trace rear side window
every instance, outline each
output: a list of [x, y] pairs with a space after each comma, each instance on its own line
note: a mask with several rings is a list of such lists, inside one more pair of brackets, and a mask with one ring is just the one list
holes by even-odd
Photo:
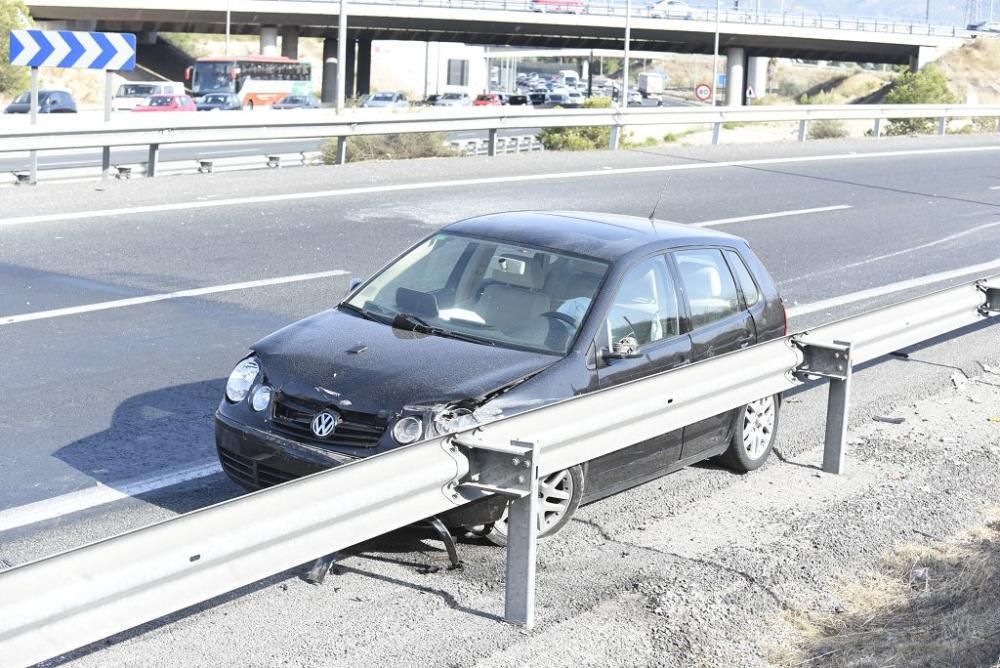
[[692, 327], [697, 328], [711, 324], [737, 313], [739, 309], [739, 301], [735, 281], [719, 249], [696, 249], [675, 252], [674, 256], [688, 299], [691, 311]]
[[731, 268], [736, 277], [743, 294], [747, 307], [751, 307], [759, 301], [760, 295], [759, 291], [753, 278], [745, 263], [739, 254], [734, 251], [726, 250], [725, 254]]

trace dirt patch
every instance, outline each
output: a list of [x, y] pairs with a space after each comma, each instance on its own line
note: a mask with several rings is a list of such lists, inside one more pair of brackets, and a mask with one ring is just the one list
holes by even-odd
[[951, 51], [934, 62], [945, 73], [949, 81], [949, 88], [961, 99], [970, 104], [992, 104], [1000, 101], [1000, 82], [995, 75], [1000, 68], [1000, 40], [985, 38], [981, 38], [962, 48]]

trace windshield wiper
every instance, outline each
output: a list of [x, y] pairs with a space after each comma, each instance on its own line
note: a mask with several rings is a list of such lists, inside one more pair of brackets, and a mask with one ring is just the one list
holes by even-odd
[[396, 328], [401, 329], [438, 336], [444, 338], [450, 338], [484, 345], [495, 346], [497, 343], [489, 339], [454, 331], [431, 325], [420, 317], [412, 314], [403, 313], [399, 313], [392, 319], [392, 326]]
[[339, 306], [351, 312], [356, 314], [365, 319], [377, 322], [383, 322], [385, 321], [366, 309], [343, 301]]

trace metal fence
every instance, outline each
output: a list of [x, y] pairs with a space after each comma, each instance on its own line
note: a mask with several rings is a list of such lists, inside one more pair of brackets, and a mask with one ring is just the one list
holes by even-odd
[[493, 493], [511, 498], [504, 611], [509, 622], [533, 625], [537, 490], [538, 478], [818, 378], [831, 380], [823, 470], [838, 474], [843, 469], [852, 365], [1000, 315], [1000, 276], [974, 282], [673, 370], [488, 423], [458, 434], [431, 439], [194, 512], [91, 545], [0, 572], [0, 655], [4, 666], [28, 666], [390, 531]]

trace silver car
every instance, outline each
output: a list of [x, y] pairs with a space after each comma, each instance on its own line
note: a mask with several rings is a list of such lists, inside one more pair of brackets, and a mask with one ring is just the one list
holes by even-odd
[[369, 95], [361, 105], [366, 108], [408, 108], [410, 105], [404, 93], [395, 91], [382, 91]]
[[434, 106], [442, 107], [465, 106], [471, 106], [471, 99], [469, 95], [465, 93], [449, 92], [441, 95], [434, 104]]

